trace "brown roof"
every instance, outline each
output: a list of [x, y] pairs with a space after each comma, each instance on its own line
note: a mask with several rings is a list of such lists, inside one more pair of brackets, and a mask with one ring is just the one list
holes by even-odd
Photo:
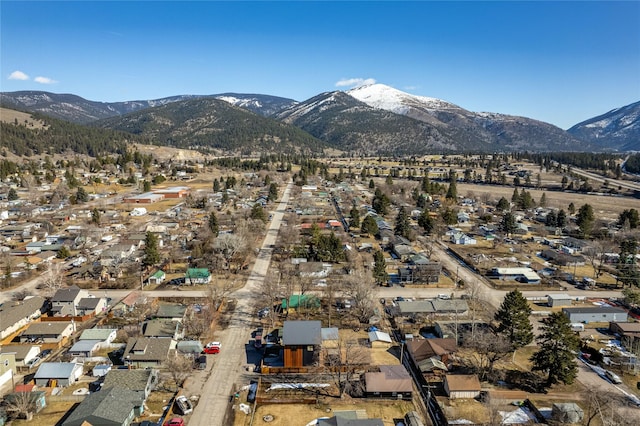
[[453, 392], [460, 391], [481, 391], [481, 386], [477, 376], [475, 375], [446, 375], [445, 378], [449, 390]]
[[371, 372], [365, 374], [366, 392], [412, 392], [413, 389], [412, 380], [404, 366], [400, 365], [389, 365], [385, 366], [380, 366], [380, 372]]
[[437, 338], [435, 339], [413, 340], [407, 342], [407, 349], [416, 362], [435, 356], [440, 356], [452, 353], [458, 349], [454, 338]]
[[611, 323], [611, 325], [615, 324], [619, 330], [623, 332], [624, 333], [639, 333], [640, 331], [640, 322], [614, 322], [616, 323]]

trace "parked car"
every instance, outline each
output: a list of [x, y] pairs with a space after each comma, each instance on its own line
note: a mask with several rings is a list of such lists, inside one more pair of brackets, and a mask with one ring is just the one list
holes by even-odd
[[179, 413], [183, 415], [187, 415], [193, 412], [193, 406], [190, 400], [185, 397], [187, 396], [181, 395], [183, 396], [178, 396], [175, 401], [175, 405], [178, 410]]
[[185, 424], [184, 419], [183, 419], [179, 417], [176, 417], [171, 419], [164, 425], [169, 426], [184, 426]]
[[611, 371], [607, 370], [606, 369], [605, 374], [606, 378], [610, 380], [613, 384], [622, 384], [622, 381], [620, 377], [616, 374]]
[[220, 351], [220, 347], [218, 346], [208, 346], [204, 348], [203, 353], [208, 354], [218, 354]]

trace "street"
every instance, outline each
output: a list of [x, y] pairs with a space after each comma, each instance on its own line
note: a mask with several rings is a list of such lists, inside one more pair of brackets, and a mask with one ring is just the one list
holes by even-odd
[[[200, 400], [189, 420], [189, 425], [200, 426], [210, 426], [223, 425], [225, 413], [233, 387], [243, 373], [246, 358], [245, 353], [245, 346], [249, 341], [253, 323], [256, 319], [253, 303], [255, 295], [266, 276], [271, 259], [272, 248], [276, 241], [278, 233], [288, 202], [293, 183], [289, 183], [274, 214], [251, 274], [243, 288], [233, 293], [231, 297], [236, 300], [236, 306], [228, 328], [220, 332], [218, 339], [222, 344], [222, 349], [213, 359], [214, 365], [210, 376], [200, 391]], [[178, 292], [182, 298], [186, 292]]]

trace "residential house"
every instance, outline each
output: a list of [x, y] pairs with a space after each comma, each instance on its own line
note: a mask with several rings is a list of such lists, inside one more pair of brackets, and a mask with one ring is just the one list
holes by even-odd
[[166, 278], [166, 275], [164, 271], [160, 270], [158, 270], [147, 279], [149, 285], [156, 285], [160, 284], [164, 282]]
[[18, 302], [6, 302], [0, 305], [0, 340], [3, 340], [27, 325], [31, 321], [40, 317], [44, 308], [45, 302], [45, 298], [38, 296], [32, 296]]
[[157, 311], [155, 315], [155, 318], [166, 320], [177, 321], [183, 321], [187, 310], [187, 306], [182, 304], [174, 303], [160, 303]]
[[127, 315], [133, 311], [136, 305], [141, 304], [145, 304], [147, 301], [147, 297], [142, 293], [138, 291], [135, 291], [130, 293], [113, 307], [110, 311], [116, 316], [123, 316]]
[[14, 354], [16, 367], [25, 367], [30, 361], [40, 354], [42, 348], [38, 345], [28, 345], [4, 345], [0, 346], [0, 354], [5, 354], [10, 353]]
[[457, 351], [457, 346], [455, 338], [437, 338], [433, 339], [425, 339], [406, 341], [406, 351], [409, 355], [414, 365], [418, 367], [420, 362], [430, 358], [435, 358], [445, 364], [448, 364], [449, 356]]
[[612, 333], [617, 334], [621, 337], [621, 340], [625, 338], [640, 339], [640, 322], [632, 322], [634, 323], [626, 322], [610, 322], [609, 329]]
[[208, 284], [211, 280], [211, 274], [207, 268], [188, 268], [185, 274], [185, 285]]
[[136, 369], [118, 370], [110, 370], [105, 376], [103, 387], [107, 388], [112, 387], [120, 389], [126, 389], [138, 393], [142, 400], [146, 400], [155, 388], [158, 382], [158, 370], [154, 369]]
[[562, 311], [569, 319], [570, 323], [615, 322], [628, 322], [628, 312], [621, 308], [606, 306], [594, 306], [592, 307], [579, 307], [563, 308]]
[[285, 321], [283, 328], [284, 367], [300, 367], [312, 365], [316, 360], [317, 354], [322, 341], [321, 330], [321, 321]]
[[477, 375], [462, 375], [446, 374], [444, 380], [444, 390], [450, 399], [470, 399], [478, 397], [481, 391], [481, 386]]
[[71, 385], [77, 381], [83, 374], [83, 363], [67, 362], [44, 362], [39, 367], [34, 377], [37, 386], [48, 387], [54, 387], [59, 386], [66, 387]]
[[142, 414], [144, 401], [140, 400], [139, 395], [135, 392], [120, 388], [113, 387], [107, 388], [103, 387], [101, 391], [92, 393], [88, 395], [62, 423], [62, 426], [84, 426], [89, 425], [112, 426], [129, 426], [133, 421], [136, 416]]
[[380, 419], [367, 419], [359, 418], [358, 413], [354, 411], [350, 412], [336, 412], [334, 417], [330, 418], [322, 418], [318, 419], [317, 425], [320, 426], [384, 426], [384, 422]]
[[71, 348], [67, 352], [70, 356], [84, 360], [88, 358], [92, 358], [95, 352], [99, 350], [102, 342], [99, 340], [79, 340], [73, 344]]
[[16, 364], [15, 353], [9, 352], [0, 352], [0, 387], [9, 382], [13, 379], [17, 372], [16, 368]]
[[86, 290], [83, 290], [76, 286], [72, 286], [65, 289], [58, 289], [51, 300], [52, 307], [51, 309], [55, 316], [74, 316], [78, 315], [77, 307], [81, 299], [88, 298], [89, 294]]
[[522, 283], [535, 284], [539, 284], [542, 278], [534, 271], [528, 267], [522, 267], [506, 268], [494, 267], [488, 275], [490, 279], [491, 278], [503, 280], [514, 280]]
[[413, 381], [409, 373], [403, 365], [381, 365], [378, 372], [369, 372], [365, 374], [365, 395], [369, 398], [387, 398], [411, 400], [413, 395]]
[[130, 365], [138, 368], [155, 367], [165, 362], [170, 355], [171, 351], [175, 350], [176, 346], [176, 341], [168, 338], [159, 338], [140, 337], [136, 338], [129, 338], [123, 354], [123, 360], [126, 365]]
[[103, 328], [94, 328], [90, 329], [87, 329], [82, 332], [78, 340], [97, 340], [101, 342], [101, 346], [106, 346], [110, 344], [115, 340], [117, 333], [117, 329]]
[[394, 244], [392, 248], [392, 254], [403, 262], [408, 260], [411, 256], [415, 254], [415, 250], [413, 248], [410, 244]]
[[80, 316], [92, 316], [101, 313], [107, 309], [107, 298], [86, 297], [81, 299], [76, 307], [77, 315]]
[[319, 262], [303, 262], [298, 264], [297, 268], [298, 272], [301, 277], [322, 278], [326, 278], [332, 271], [333, 265], [329, 263]]
[[20, 342], [23, 343], [39, 342], [46, 343], [58, 343], [62, 341], [66, 338], [72, 335], [75, 330], [74, 324], [71, 322], [62, 322], [56, 321], [54, 322], [39, 322], [31, 323], [26, 330], [20, 334]]
[[453, 244], [460, 245], [473, 245], [477, 244], [477, 240], [476, 239], [469, 236], [462, 232], [457, 232], [453, 234], [452, 234], [450, 238], [450, 240]]
[[142, 331], [144, 337], [168, 338], [178, 340], [182, 339], [184, 336], [184, 327], [180, 321], [176, 321], [164, 319], [155, 319], [143, 322]]

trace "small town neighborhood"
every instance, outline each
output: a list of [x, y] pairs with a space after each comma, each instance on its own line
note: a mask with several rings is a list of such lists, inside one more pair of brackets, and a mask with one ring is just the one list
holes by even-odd
[[[631, 195], [618, 198], [551, 191], [571, 174], [559, 164], [547, 170], [531, 162], [501, 160], [475, 170], [464, 162], [484, 159], [440, 156], [419, 160], [346, 159], [318, 160], [283, 158], [238, 161], [157, 161], [137, 152], [123, 167], [54, 167], [42, 162], [24, 185], [9, 174], [0, 184], [0, 391], [0, 424], [77, 426], [182, 425], [385, 425], [512, 424], [634, 425], [640, 416], [640, 293], [638, 289], [638, 200]], [[472, 176], [487, 171], [503, 186], [474, 185]], [[511, 185], [505, 179], [537, 180], [539, 184]], [[36, 183], [35, 178], [50, 174], [50, 183]]]

